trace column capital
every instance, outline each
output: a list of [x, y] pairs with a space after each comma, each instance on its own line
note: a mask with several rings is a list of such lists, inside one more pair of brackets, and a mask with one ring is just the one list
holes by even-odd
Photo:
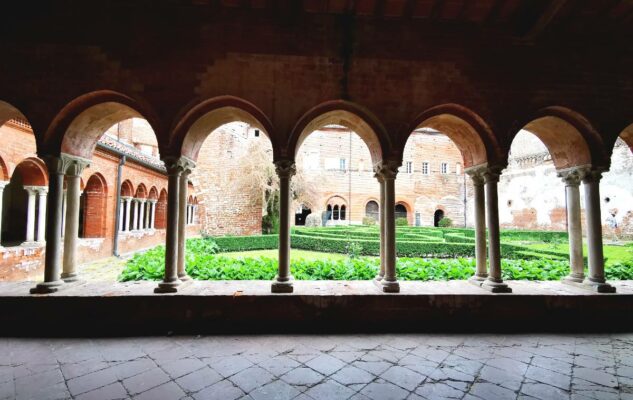
[[30, 185], [28, 186], [23, 186], [24, 189], [30, 194], [34, 195], [42, 192], [47, 193], [48, 191], [48, 187], [44, 186], [36, 186]]
[[586, 171], [586, 172], [582, 180], [583, 183], [591, 183], [598, 182], [602, 179], [602, 174], [607, 169], [601, 168], [591, 168]]
[[378, 180], [393, 180], [396, 178], [399, 169], [403, 162], [396, 160], [381, 160], [374, 165], [374, 169], [375, 175]]
[[147, 199], [147, 202], [154, 204], [155, 204], [159, 201], [156, 199]]
[[72, 177], [79, 177], [85, 168], [89, 167], [91, 161], [87, 159], [81, 157], [70, 155], [65, 153], [61, 153], [60, 158], [65, 166], [65, 174]]
[[564, 169], [557, 171], [557, 176], [560, 177], [566, 186], [579, 186], [580, 183], [584, 178], [590, 168], [589, 166], [577, 166], [573, 167]]
[[465, 173], [470, 176], [475, 186], [483, 186], [485, 182], [485, 174], [488, 168], [486, 163], [474, 166], [465, 169]]
[[137, 198], [137, 201], [140, 203], [144, 203], [148, 200], [145, 198]]
[[174, 174], [179, 175], [183, 173], [187, 175], [191, 172], [196, 165], [194, 161], [189, 158], [185, 156], [175, 157], [168, 156], [162, 159], [163, 163], [164, 162], [168, 175], [172, 175]]
[[277, 175], [281, 178], [289, 178], [295, 175], [296, 171], [296, 165], [294, 160], [285, 159], [283, 160], [279, 160], [274, 162], [275, 168]]

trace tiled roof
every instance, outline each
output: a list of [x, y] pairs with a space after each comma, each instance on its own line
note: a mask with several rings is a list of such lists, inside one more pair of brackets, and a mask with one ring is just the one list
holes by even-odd
[[139, 162], [147, 164], [156, 168], [162, 171], [166, 171], [163, 161], [158, 158], [141, 151], [135, 147], [117, 140], [108, 134], [104, 134], [97, 143], [107, 148], [112, 149]]

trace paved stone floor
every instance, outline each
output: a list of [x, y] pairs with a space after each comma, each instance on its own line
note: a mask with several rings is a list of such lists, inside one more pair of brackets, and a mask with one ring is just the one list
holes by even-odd
[[471, 400], [520, 399], [633, 399], [633, 334], [591, 335], [399, 335], [263, 336], [153, 337], [106, 339], [0, 339], [0, 399], [192, 399], [411, 399], [467, 399]]

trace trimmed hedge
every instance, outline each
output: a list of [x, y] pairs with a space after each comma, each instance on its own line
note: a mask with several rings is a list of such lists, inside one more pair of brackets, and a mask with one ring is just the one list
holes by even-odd
[[278, 248], [278, 241], [279, 243], [278, 235], [254, 235], [250, 236], [229, 236], [213, 237], [218, 247], [218, 252], [230, 252], [254, 250], [274, 249]]

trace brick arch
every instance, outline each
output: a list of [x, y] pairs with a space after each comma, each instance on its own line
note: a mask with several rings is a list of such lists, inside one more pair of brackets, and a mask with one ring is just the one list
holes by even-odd
[[124, 197], [131, 197], [135, 194], [133, 183], [129, 180], [125, 180], [121, 185], [121, 196]]
[[[154, 131], [160, 126], [159, 120], [149, 106], [145, 102], [115, 91], [107, 90], [102, 90], [85, 94], [69, 102], [55, 117], [44, 135], [42, 153], [56, 155], [61, 152], [85, 158], [91, 159], [97, 142], [104, 132], [113, 125], [124, 120], [136, 117], [146, 119]], [[157, 134], [157, 141], [161, 146], [161, 137]]]
[[12, 119], [20, 119], [28, 121], [24, 114], [20, 111], [18, 107], [16, 107], [10, 103], [2, 100], [0, 100], [0, 126], [5, 124], [8, 121]]
[[[512, 139], [523, 129], [537, 136], [547, 148], [557, 169], [563, 169], [583, 165], [608, 166], [609, 162], [602, 139], [587, 119], [580, 114], [568, 108], [556, 106], [541, 109], [525, 118], [517, 125], [518, 129], [513, 132]], [[508, 147], [506, 160], [509, 153]]]
[[189, 204], [193, 204], [193, 196], [191, 195], [190, 194], [187, 200], [188, 205]]
[[0, 149], [0, 181], [8, 181], [10, 178], [9, 170], [8, 166], [6, 162], [7, 158]]
[[108, 188], [105, 178], [99, 173], [94, 173], [89, 178], [86, 183], [82, 198], [83, 206], [82, 237], [87, 238], [92, 238], [105, 237], [106, 231], [106, 204]]
[[632, 152], [633, 152], [633, 123], [628, 126], [620, 133], [619, 137], [628, 145]]
[[155, 223], [155, 229], [166, 229], [167, 200], [167, 191], [163, 188], [160, 192], [156, 206]]
[[[338, 195], [333, 195], [328, 198], [325, 203], [326, 206], [331, 204], [333, 206], [336, 204], [340, 205], [343, 204], [347, 205], [348, 203], [346, 199], [342, 196], [337, 194]], [[342, 201], [338, 202], [333, 202], [334, 199], [339, 199]]]
[[48, 175], [46, 166], [42, 160], [34, 157], [30, 157], [21, 161], [14, 170], [13, 173], [19, 172], [22, 178], [23, 186], [48, 186]]
[[355, 133], [362, 139], [369, 149], [373, 164], [377, 163], [392, 154], [392, 146], [390, 137], [381, 122], [369, 111], [360, 105], [344, 100], [332, 100], [320, 104], [307, 111], [299, 120], [293, 128], [286, 147], [284, 156], [293, 160], [304, 140], [313, 132], [327, 125], [342, 125]]
[[186, 109], [174, 125], [169, 142], [170, 147], [177, 153], [173, 156], [183, 155], [195, 161], [206, 138], [214, 131], [225, 124], [239, 121], [247, 123], [262, 130], [272, 143], [274, 157], [279, 148], [272, 124], [267, 115], [258, 107], [249, 101], [233, 96], [228, 96], [215, 97], [198, 102]]
[[497, 139], [489, 126], [479, 115], [468, 108], [457, 104], [450, 103], [433, 107], [416, 116], [405, 132], [399, 134], [398, 153], [401, 158], [408, 140], [415, 130], [421, 128], [432, 128], [444, 134], [452, 140], [460, 151], [466, 168], [472, 166], [486, 163], [495, 164], [503, 161], [502, 151]]
[[152, 186], [149, 191], [148, 198], [148, 199], [157, 200], [158, 198], [158, 191], [156, 187], [154, 186]]
[[147, 198], [148, 192], [146, 186], [142, 183], [140, 183], [137, 188], [133, 197], [143, 199]]

